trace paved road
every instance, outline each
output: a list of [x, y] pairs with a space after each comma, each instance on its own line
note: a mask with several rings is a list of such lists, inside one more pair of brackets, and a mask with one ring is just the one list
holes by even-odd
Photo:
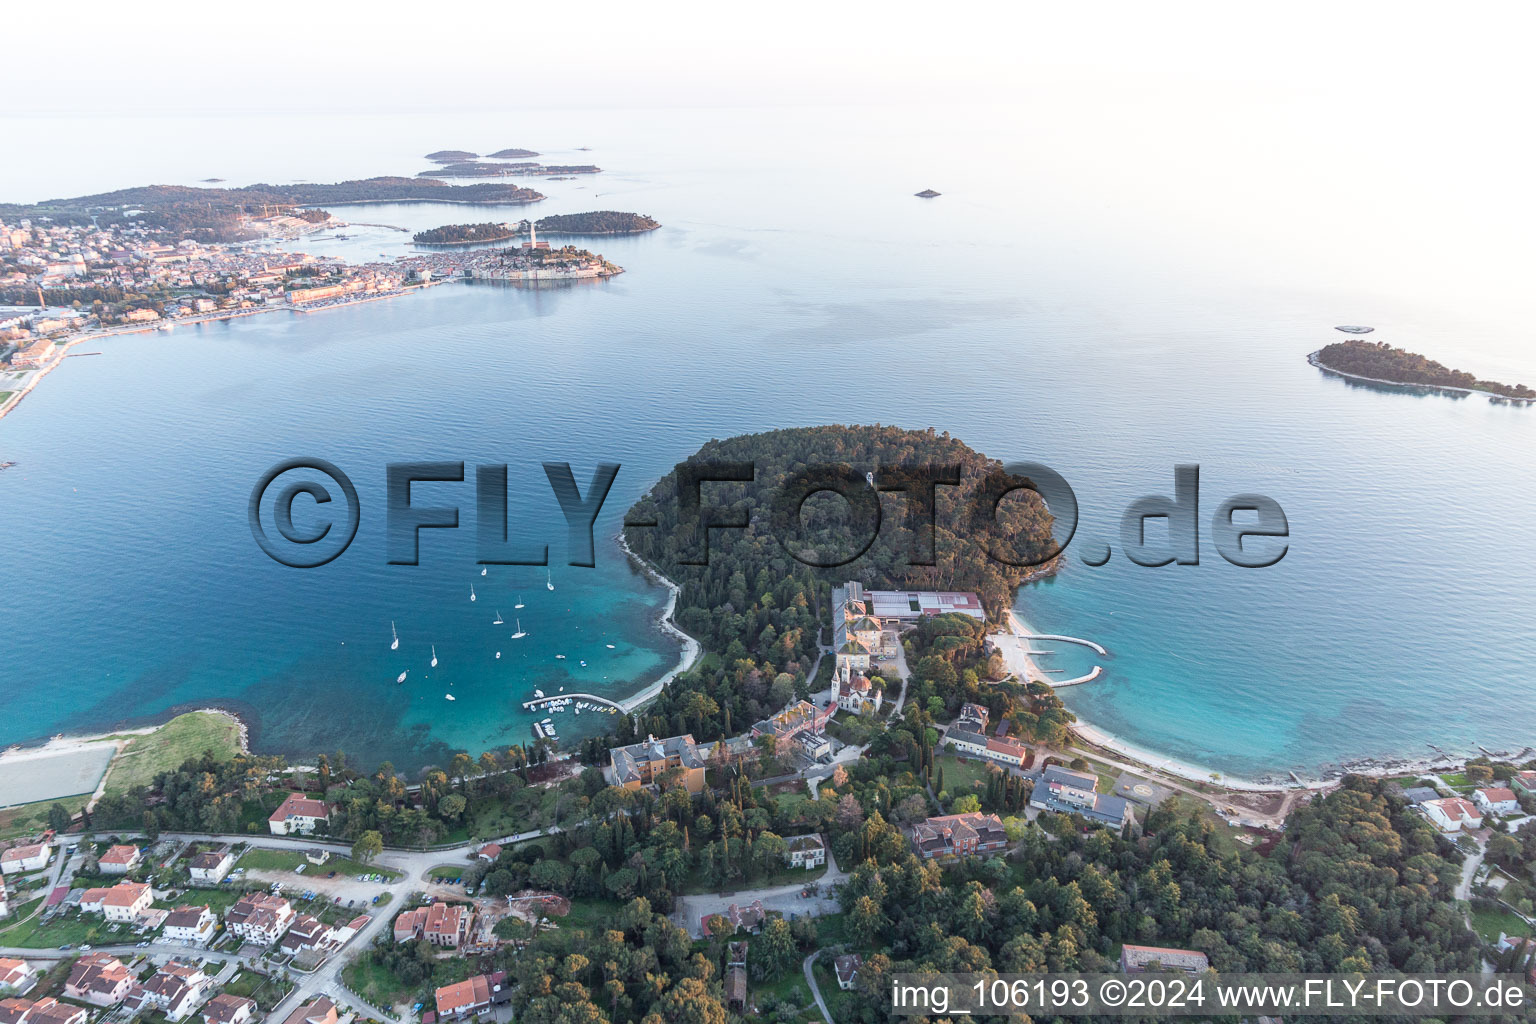
[[813, 968], [814, 962], [821, 951], [817, 950], [808, 955], [803, 962], [804, 975], [823, 1018], [824, 1024], [834, 1024], [829, 1010], [814, 975]]

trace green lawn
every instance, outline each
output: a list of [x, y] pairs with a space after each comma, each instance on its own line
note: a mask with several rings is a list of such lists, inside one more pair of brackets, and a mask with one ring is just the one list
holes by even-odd
[[291, 986], [284, 982], [270, 978], [250, 970], [243, 970], [235, 975], [223, 989], [227, 993], [255, 1000], [263, 1010], [270, 1010], [282, 999]]
[[570, 911], [565, 918], [552, 918], [563, 928], [582, 929], [590, 932], [609, 927], [622, 905], [618, 901], [593, 898], [571, 900]]
[[407, 983], [365, 954], [343, 968], [343, 982], [372, 1004], [384, 1008], [399, 1003], [422, 1002], [430, 1007], [435, 989], [463, 980], [479, 972], [479, 962], [474, 958], [455, 957], [435, 961], [431, 977], [420, 983]]
[[1532, 930], [1518, 915], [1506, 910], [1482, 910], [1474, 909], [1471, 913], [1471, 919], [1474, 931], [1487, 943], [1492, 944], [1497, 942], [1501, 932], [1511, 935], [1528, 937], [1533, 934]]
[[[94, 943], [105, 941], [105, 937], [111, 935], [102, 919], [97, 916], [82, 916], [70, 911], [66, 916], [57, 917], [44, 926], [38, 918], [20, 922], [0, 931], [0, 945], [33, 948], [47, 948], [67, 944]], [[37, 900], [18, 908], [17, 917], [24, 917], [41, 902]]]
[[759, 982], [751, 980], [749, 972], [749, 997], [760, 1003], [769, 995], [781, 1002], [787, 1002], [796, 1007], [805, 1007], [815, 1003], [798, 960], [795, 966], [782, 977], [772, 982]]
[[60, 802], [72, 812], [78, 811], [85, 801], [88, 794], [82, 794], [9, 807], [0, 812], [0, 839], [11, 839], [39, 833], [48, 826], [48, 811], [54, 802]]
[[[286, 871], [291, 872], [299, 865], [308, 863], [303, 852], [272, 849], [252, 848], [237, 862], [237, 866], [252, 870]], [[355, 877], [360, 874], [379, 874], [390, 880], [399, 878], [399, 872], [375, 865], [365, 866], [347, 858], [333, 855], [325, 864], [309, 864], [301, 876], [324, 877], [334, 870], [339, 875]]]
[[[782, 866], [770, 874], [759, 873], [748, 879], [737, 879], [726, 883], [725, 888], [755, 889], [797, 883], [812, 884], [826, 874], [827, 867], [824, 863], [821, 867], [810, 869], [798, 869]], [[685, 894], [713, 892], [721, 891], [722, 886], [705, 878], [701, 871], [693, 870], [684, 877], [678, 891]]]
[[935, 757], [935, 773], [942, 764], [944, 787], [952, 796], [956, 796], [974, 792], [980, 795], [984, 793], [990, 767], [989, 763], [979, 758], [973, 757], [968, 758], [963, 762], [953, 755], [945, 753]]
[[211, 750], [220, 761], [232, 758], [239, 750], [239, 731], [237, 723], [227, 716], [210, 712], [191, 712], [174, 718], [151, 733], [132, 738], [110, 766], [105, 789], [106, 794], [120, 794], [137, 785], [149, 785], [159, 773], [177, 768], [185, 761]]

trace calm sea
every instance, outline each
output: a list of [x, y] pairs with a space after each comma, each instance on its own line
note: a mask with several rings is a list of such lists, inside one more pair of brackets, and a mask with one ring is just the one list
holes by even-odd
[[[403, 767], [530, 738], [525, 701], [536, 687], [624, 694], [674, 663], [676, 650], [652, 625], [664, 595], [630, 570], [610, 541], [625, 506], [706, 439], [796, 424], [878, 422], [947, 430], [991, 456], [1049, 463], [1073, 484], [1084, 511], [1078, 537], [1117, 548], [1102, 569], [1071, 559], [1060, 577], [1020, 593], [1020, 612], [1039, 629], [1093, 638], [1112, 651], [1100, 680], [1062, 693], [1092, 723], [1155, 752], [1250, 777], [1365, 757], [1525, 746], [1536, 722], [1532, 617], [1536, 411], [1355, 388], [1306, 365], [1339, 323], [1375, 324], [1379, 337], [1495, 378], [1536, 382], [1529, 327], [1528, 210], [1494, 224], [1473, 195], [1428, 224], [1408, 209], [1451, 166], [1408, 133], [1363, 139], [1368, 155], [1342, 160], [1332, 145], [1355, 127], [1271, 117], [1265, 131], [1159, 137], [1153, 97], [1103, 97], [1074, 116], [1049, 103], [1007, 111], [839, 110], [581, 111], [372, 120], [0, 121], [7, 137], [48, 136], [49, 168], [0, 171], [0, 198], [26, 200], [153, 182], [324, 180], [419, 171], [430, 149], [530, 147], [559, 162], [598, 162], [603, 175], [534, 185], [551, 196], [532, 213], [627, 209], [658, 217], [662, 231], [593, 245], [629, 272], [611, 281], [556, 289], [458, 286], [306, 316], [267, 315], [85, 345], [0, 424], [0, 506], [5, 518], [1, 744], [99, 727], [213, 701], [244, 710], [259, 749], [300, 755], [336, 749]], [[551, 546], [553, 593], [542, 570], [475, 566], [471, 483], [420, 486], [416, 501], [463, 504], [465, 529], [425, 533], [420, 567], [384, 564], [384, 464], [432, 458], [509, 464], [514, 530]], [[296, 454], [324, 457], [348, 472], [362, 494], [362, 528], [350, 551], [320, 570], [285, 569], [259, 553], [246, 524], [246, 497], [266, 467]], [[1119, 511], [1141, 494], [1170, 493], [1179, 462], [1202, 466], [1202, 565], [1139, 568], [1118, 554]], [[1209, 542], [1208, 519], [1223, 496], [1254, 490], [1277, 499], [1290, 517], [1291, 553], [1274, 569], [1245, 571], [1223, 563]], [[597, 568], [572, 568], [542, 461], [570, 461], [582, 487], [600, 460], [623, 465], [599, 525]], [[519, 217], [531, 211], [407, 205], [332, 209], [344, 219], [408, 227]], [[367, 259], [410, 250], [405, 233], [353, 227], [350, 239], [299, 247]], [[1052, 664], [1075, 676], [1086, 661], [1064, 650]], [[563, 715], [563, 737], [599, 723]]]

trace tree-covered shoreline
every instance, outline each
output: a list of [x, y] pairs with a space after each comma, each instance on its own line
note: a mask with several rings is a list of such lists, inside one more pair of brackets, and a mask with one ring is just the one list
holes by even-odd
[[1468, 372], [1449, 368], [1425, 356], [1394, 347], [1384, 342], [1351, 339], [1328, 345], [1314, 355], [1314, 361], [1322, 368], [1346, 375], [1393, 383], [1486, 392], [1514, 399], [1536, 399], [1536, 391], [1525, 385], [1512, 385], [1481, 379]]

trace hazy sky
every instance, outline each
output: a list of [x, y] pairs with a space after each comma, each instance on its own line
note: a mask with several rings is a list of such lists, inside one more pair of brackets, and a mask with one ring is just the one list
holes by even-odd
[[1280, 7], [1226, 2], [973, 4], [784, 2], [768, 5], [680, 2], [460, 3], [338, 2], [266, 4], [174, 0], [141, 4], [89, 0], [71, 7], [67, 25], [51, 4], [19, 4], [7, 13], [7, 52], [0, 71], [11, 113], [275, 111], [315, 105], [341, 110], [751, 104], [997, 100], [1014, 90], [1113, 81], [1132, 86], [1179, 79], [1332, 91], [1346, 103], [1386, 102], [1410, 92], [1428, 102], [1474, 103], [1519, 117], [1531, 84], [1525, 32], [1517, 31], [1515, 6], [1454, 7], [1401, 3], [1289, 3]]

